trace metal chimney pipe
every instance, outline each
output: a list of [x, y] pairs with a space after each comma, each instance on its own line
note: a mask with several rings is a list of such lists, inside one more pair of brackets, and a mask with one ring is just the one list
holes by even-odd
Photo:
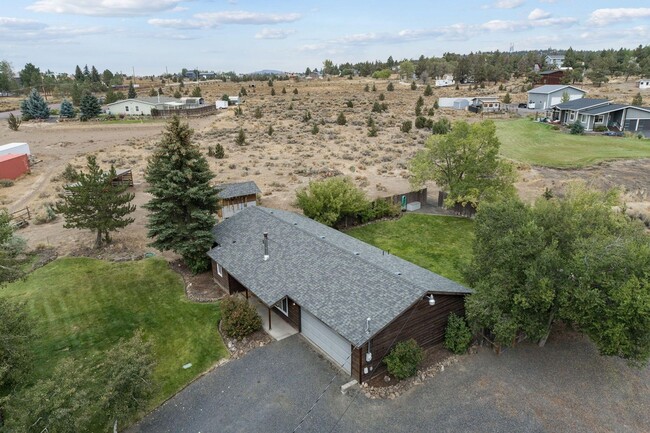
[[264, 261], [267, 261], [269, 258], [268, 239], [268, 233], [266, 232], [263, 233], [264, 254]]

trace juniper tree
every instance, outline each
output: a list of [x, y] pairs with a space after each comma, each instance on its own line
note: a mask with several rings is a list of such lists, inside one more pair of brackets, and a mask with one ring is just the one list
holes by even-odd
[[246, 136], [244, 131], [243, 128], [240, 127], [238, 134], [235, 140], [236, 144], [239, 146], [244, 146], [246, 143]]
[[107, 173], [98, 166], [95, 156], [87, 156], [87, 163], [88, 173], [76, 172], [77, 182], [63, 186], [64, 192], [60, 196], [61, 201], [56, 205], [56, 211], [64, 215], [65, 219], [64, 228], [88, 229], [96, 233], [95, 248], [100, 248], [104, 243], [109, 244], [111, 240], [110, 233], [125, 227], [135, 220], [131, 217], [126, 216], [135, 211], [136, 206], [131, 204], [135, 194], [125, 192], [129, 185], [113, 185], [113, 179], [117, 176], [113, 165]]
[[102, 111], [101, 106], [98, 100], [95, 96], [88, 92], [87, 91], [81, 99], [80, 108], [80, 121], [86, 121], [96, 117], [100, 115]]
[[210, 184], [214, 176], [209, 167], [208, 162], [191, 140], [193, 132], [187, 123], [182, 124], [178, 117], [174, 117], [167, 125], [162, 139], [150, 160], [145, 172], [145, 178], [150, 186], [147, 191], [154, 197], [143, 207], [149, 210], [148, 237], [154, 239], [150, 245], [162, 251], [171, 250], [182, 256], [184, 260], [193, 272], [205, 271], [209, 265], [206, 253], [212, 246], [213, 240], [211, 230], [216, 221], [214, 215], [218, 209], [217, 192]]
[[127, 95], [129, 99], [133, 99], [137, 97], [137, 95], [133, 82], [130, 82]]
[[432, 96], [433, 92], [431, 86], [428, 84], [424, 92], [424, 96]]
[[71, 102], [66, 99], [64, 99], [61, 104], [60, 112], [60, 116], [64, 118], [74, 118], [76, 115], [74, 108]]
[[347, 124], [347, 120], [343, 112], [340, 112], [340, 113], [337, 118], [336, 123], [339, 125], [345, 125]]
[[26, 99], [21, 102], [22, 120], [38, 119], [47, 119], [50, 115], [50, 111], [47, 103], [37, 90], [34, 88]]

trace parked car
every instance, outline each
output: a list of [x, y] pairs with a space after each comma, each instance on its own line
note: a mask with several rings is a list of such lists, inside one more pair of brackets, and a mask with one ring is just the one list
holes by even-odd
[[528, 105], [525, 103], [519, 103], [517, 107], [520, 108], [528, 108]]

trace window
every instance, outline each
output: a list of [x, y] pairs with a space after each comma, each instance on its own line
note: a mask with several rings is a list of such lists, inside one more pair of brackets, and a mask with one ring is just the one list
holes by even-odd
[[129, 107], [127, 106], [125, 106], [125, 111], [128, 112], [129, 111]]
[[288, 310], [288, 298], [286, 297], [281, 300], [275, 305], [281, 312], [288, 316], [289, 311]]
[[596, 116], [595, 117], [595, 123], [603, 123], [604, 119], [604, 116], [602, 115], [598, 115]]
[[581, 114], [580, 118], [580, 122], [583, 123], [585, 123], [587, 119], [587, 116], [585, 114]]
[[138, 112], [139, 111], [139, 107], [137, 106], [135, 106], [135, 111]]
[[569, 118], [570, 121], [574, 121], [575, 119], [575, 112], [571, 112]]
[[222, 277], [223, 277], [223, 272], [222, 268], [220, 264], [217, 264], [216, 268], [217, 272], [218, 275]]

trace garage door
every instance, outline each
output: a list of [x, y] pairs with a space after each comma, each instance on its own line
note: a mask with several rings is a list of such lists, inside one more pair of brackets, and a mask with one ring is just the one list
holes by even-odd
[[350, 343], [305, 309], [301, 309], [301, 330], [302, 334], [325, 353], [339, 366], [349, 373], [351, 372], [351, 345]]

